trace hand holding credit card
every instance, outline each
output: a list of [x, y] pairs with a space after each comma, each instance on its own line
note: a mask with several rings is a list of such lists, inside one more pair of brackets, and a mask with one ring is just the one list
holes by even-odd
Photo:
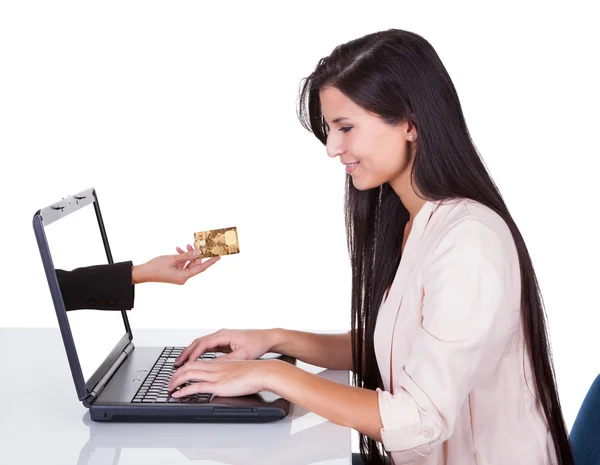
[[206, 258], [239, 253], [240, 249], [239, 248], [238, 236], [236, 227], [229, 227], [231, 228], [226, 228], [203, 231], [194, 233], [194, 248], [202, 252], [199, 258]]

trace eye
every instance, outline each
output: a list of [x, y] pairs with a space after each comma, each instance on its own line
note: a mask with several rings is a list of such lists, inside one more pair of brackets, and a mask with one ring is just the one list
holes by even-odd
[[339, 130], [345, 133], [349, 132], [352, 128], [353, 127], [341, 127]]

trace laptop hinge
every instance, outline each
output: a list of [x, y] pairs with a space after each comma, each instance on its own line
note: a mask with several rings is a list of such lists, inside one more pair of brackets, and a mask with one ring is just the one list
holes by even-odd
[[90, 406], [95, 400], [102, 392], [108, 382], [121, 365], [133, 351], [134, 347], [133, 342], [130, 341], [128, 345], [124, 348], [122, 352], [105, 374], [99, 381], [91, 392], [85, 400]]

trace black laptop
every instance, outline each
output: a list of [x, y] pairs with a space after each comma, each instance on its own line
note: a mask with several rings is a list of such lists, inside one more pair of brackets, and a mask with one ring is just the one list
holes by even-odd
[[[167, 391], [168, 381], [174, 370], [174, 360], [184, 348], [176, 345], [163, 347], [136, 346], [126, 311], [85, 309], [66, 311], [55, 269], [70, 270], [81, 267], [113, 262], [111, 251], [95, 189], [91, 188], [76, 195], [69, 196], [35, 213], [33, 220], [33, 226], [76, 390], [79, 400], [88, 408], [92, 421], [209, 422], [267, 422], [281, 420], [289, 414], [291, 405], [288, 401], [271, 392], [263, 391], [253, 395], [237, 397], [217, 397], [208, 392], [179, 398], [171, 397]], [[278, 358], [295, 365], [296, 359], [284, 355], [269, 353], [261, 358]], [[201, 355], [203, 359], [219, 357], [220, 353], [211, 352]], [[133, 312], [144, 311], [137, 308]]]

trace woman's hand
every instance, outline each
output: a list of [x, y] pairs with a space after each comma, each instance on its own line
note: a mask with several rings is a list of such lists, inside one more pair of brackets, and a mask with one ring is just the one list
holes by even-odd
[[195, 362], [203, 354], [208, 351], [222, 352], [226, 354], [218, 357], [219, 360], [252, 360], [257, 359], [271, 350], [274, 345], [274, 334], [273, 330], [232, 330], [222, 329], [216, 332], [196, 339], [187, 347], [184, 350], [175, 361], [175, 366], [190, 362]]
[[[234, 397], [254, 394], [264, 390], [270, 383], [270, 377], [276, 374], [278, 364], [285, 363], [278, 360], [221, 360], [223, 356], [214, 359], [191, 362], [186, 364], [174, 372], [169, 382], [168, 389], [174, 397], [181, 397], [199, 393], [210, 393], [222, 397]], [[176, 391], [177, 386], [181, 388]]]
[[186, 283], [188, 279], [198, 274], [203, 272], [219, 260], [221, 256], [213, 257], [204, 261], [200, 258], [201, 252], [194, 249], [188, 244], [188, 252], [184, 252], [181, 248], [177, 247], [178, 254], [159, 256], [141, 265], [133, 266], [132, 273], [132, 283], [137, 284], [147, 282], [158, 282], [182, 285]]

